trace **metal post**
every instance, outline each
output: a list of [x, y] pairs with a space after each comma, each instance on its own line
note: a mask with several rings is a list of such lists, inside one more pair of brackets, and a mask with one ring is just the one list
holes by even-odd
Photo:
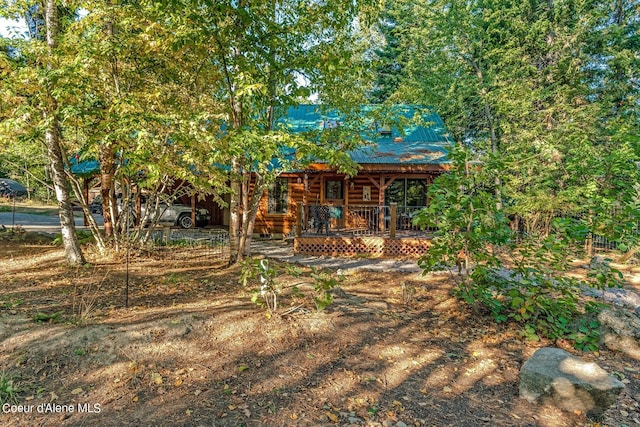
[[12, 218], [12, 228], [15, 228], [15, 219], [16, 201], [16, 191], [12, 192], [13, 197], [13, 201]]

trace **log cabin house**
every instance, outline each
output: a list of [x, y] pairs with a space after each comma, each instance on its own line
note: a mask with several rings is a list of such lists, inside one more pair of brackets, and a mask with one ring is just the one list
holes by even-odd
[[[350, 177], [338, 173], [321, 160], [313, 163], [303, 170], [282, 173], [264, 195], [256, 221], [255, 232], [263, 236], [285, 236], [294, 234], [298, 221], [304, 233], [315, 234], [341, 233], [366, 234], [379, 234], [391, 228], [391, 207], [395, 205], [393, 214], [398, 229], [412, 229], [411, 220], [415, 212], [428, 204], [427, 190], [435, 177], [447, 170], [448, 161], [447, 154], [453, 143], [440, 117], [436, 114], [415, 106], [395, 106], [392, 112], [401, 119], [393, 124], [376, 124], [377, 131], [367, 133], [370, 145], [348, 153], [359, 166], [357, 175]], [[284, 120], [293, 132], [303, 132], [324, 127], [340, 126], [339, 118], [323, 116], [317, 105], [303, 105], [290, 109]]]
[[[293, 235], [299, 227], [309, 238], [307, 242], [312, 249], [305, 250], [302, 241], [296, 243], [296, 251], [305, 253], [337, 254], [370, 252], [372, 247], [380, 253], [395, 255], [417, 254], [426, 249], [423, 242], [416, 243], [406, 239], [395, 244], [395, 249], [389, 250], [389, 230], [417, 231], [411, 222], [415, 212], [428, 205], [427, 191], [434, 179], [448, 169], [447, 153], [454, 143], [447, 131], [442, 120], [437, 114], [416, 106], [395, 106], [391, 112], [400, 119], [390, 123], [374, 123], [375, 131], [366, 133], [369, 144], [348, 154], [359, 166], [357, 174], [350, 177], [336, 172], [325, 161], [319, 160], [308, 165], [305, 169], [282, 173], [262, 197], [255, 225], [255, 233], [263, 237], [281, 237]], [[300, 133], [340, 126], [340, 118], [334, 114], [323, 114], [318, 105], [301, 105], [290, 109], [282, 120], [292, 131]], [[204, 207], [212, 214], [208, 226], [227, 228], [229, 222], [229, 209], [220, 207], [211, 196], [202, 200], [185, 196], [177, 201], [195, 209]], [[330, 243], [327, 234], [334, 236], [359, 236], [360, 240], [335, 238]], [[361, 241], [376, 236], [383, 240]], [[90, 178], [100, 167], [94, 165]]]

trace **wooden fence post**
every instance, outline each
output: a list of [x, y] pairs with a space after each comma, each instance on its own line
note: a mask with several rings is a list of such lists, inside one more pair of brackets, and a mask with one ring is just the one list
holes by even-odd
[[396, 222], [397, 214], [397, 203], [394, 202], [390, 204], [390, 227], [389, 225], [390, 238], [395, 238], [396, 236], [396, 232], [397, 220]]

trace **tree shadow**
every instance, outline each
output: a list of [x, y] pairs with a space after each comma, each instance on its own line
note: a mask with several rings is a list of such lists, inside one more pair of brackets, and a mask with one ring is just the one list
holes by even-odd
[[[582, 415], [562, 413], [551, 408], [538, 407], [518, 398], [518, 368], [535, 348], [522, 342], [512, 327], [492, 324], [451, 297], [447, 277], [396, 276], [392, 273], [353, 276], [342, 287], [344, 292], [325, 313], [294, 311], [290, 316], [267, 316], [253, 305], [233, 278], [238, 272], [233, 270], [203, 271], [185, 267], [167, 272], [195, 276], [200, 287], [172, 300], [166, 297], [173, 284], [169, 282], [152, 289], [158, 297], [129, 310], [107, 307], [101, 316], [82, 326], [33, 323], [19, 316], [1, 315], [14, 322], [1, 332], [0, 365], [19, 377], [22, 403], [100, 404], [100, 413], [34, 414], [3, 414], [3, 422], [18, 425], [54, 424], [72, 426], [95, 424], [108, 426], [133, 425], [232, 426], [375, 425], [403, 422], [407, 425], [467, 426], [489, 425], [512, 426], [578, 426], [587, 423]], [[165, 279], [168, 274], [154, 275], [149, 263], [133, 273], [132, 280]], [[400, 282], [409, 283], [416, 289], [412, 301], [404, 301]], [[212, 291], [202, 282], [206, 279], [220, 287]], [[137, 295], [143, 289], [135, 288], [133, 301], [148, 301]], [[64, 306], [64, 294], [57, 293], [59, 306]], [[115, 294], [103, 293], [103, 298], [114, 298]]]

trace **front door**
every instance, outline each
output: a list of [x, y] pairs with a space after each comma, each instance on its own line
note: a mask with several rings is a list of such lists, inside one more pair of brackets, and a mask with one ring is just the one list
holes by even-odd
[[345, 182], [343, 178], [335, 176], [336, 177], [327, 177], [324, 179], [323, 192], [323, 204], [330, 206], [330, 223], [332, 228], [344, 228], [344, 208]]

